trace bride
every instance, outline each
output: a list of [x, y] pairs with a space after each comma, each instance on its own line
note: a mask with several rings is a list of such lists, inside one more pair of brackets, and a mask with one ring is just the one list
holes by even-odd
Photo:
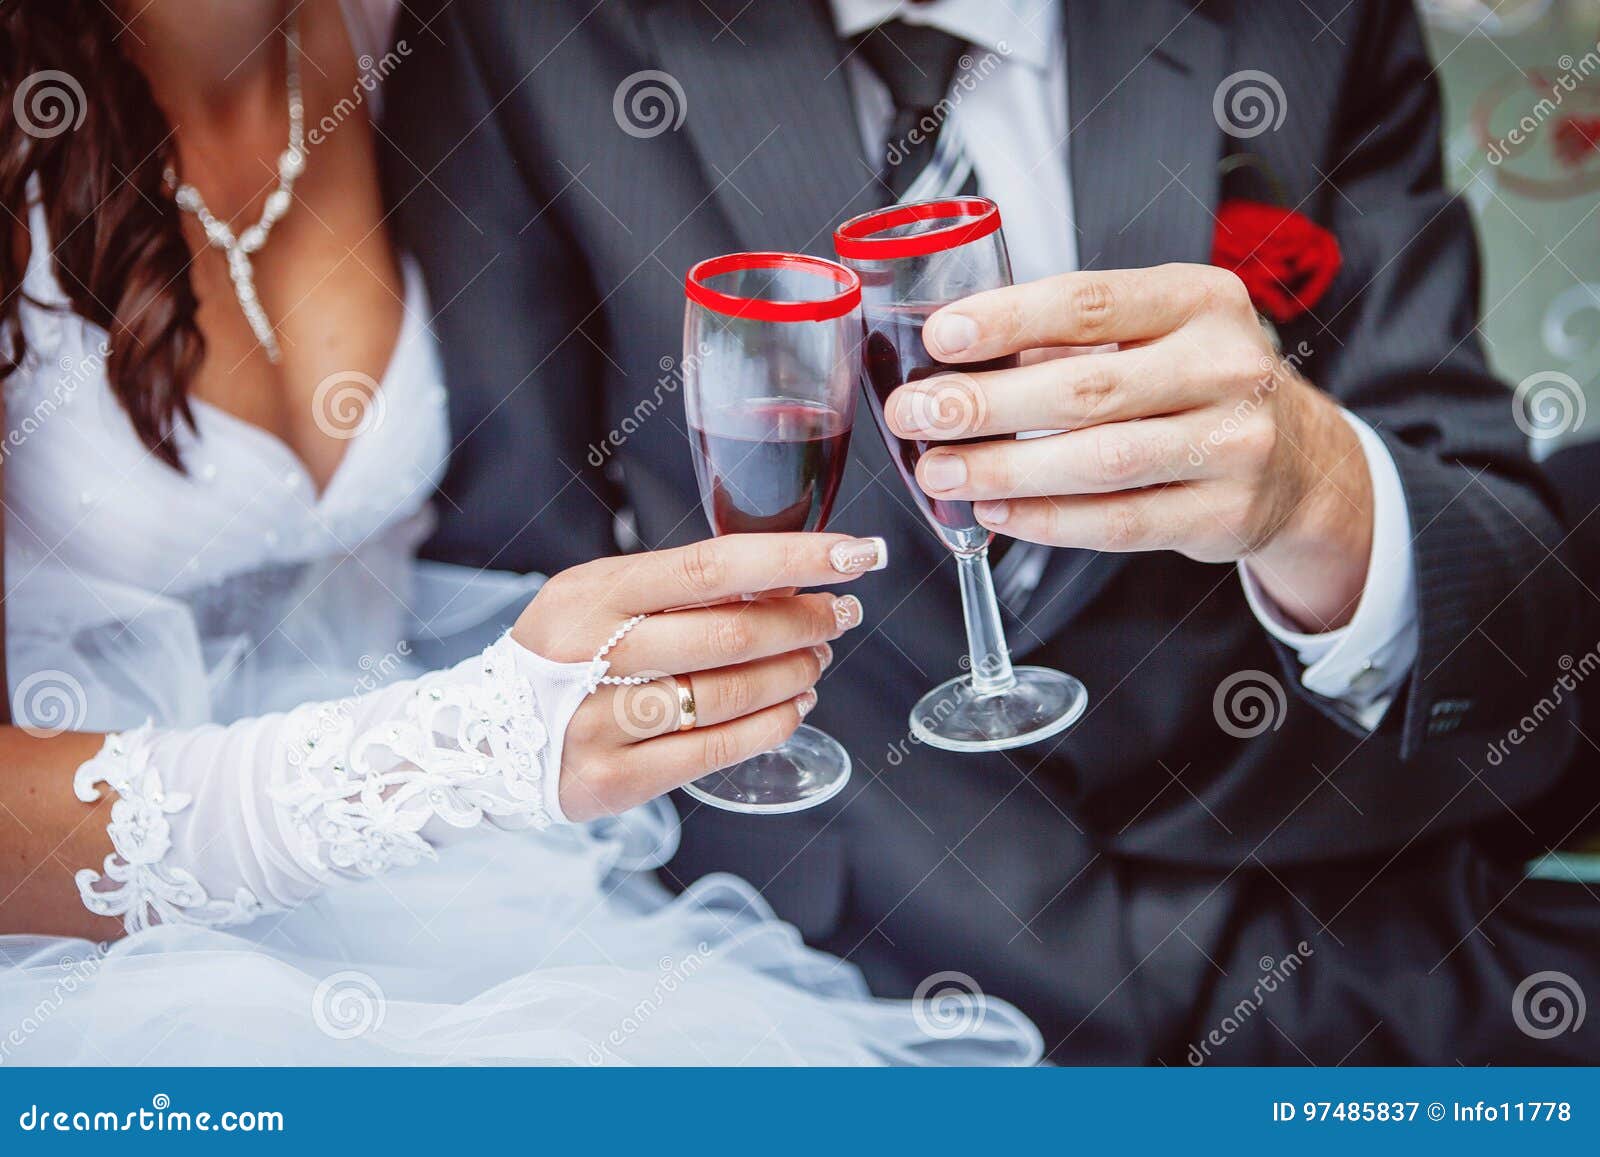
[[672, 854], [677, 822], [661, 793], [783, 739], [812, 705], [831, 640], [862, 621], [854, 597], [794, 589], [841, 583], [884, 563], [882, 541], [831, 535], [749, 535], [582, 565], [548, 580], [433, 566], [413, 558], [448, 446], [441, 374], [420, 277], [386, 235], [375, 170], [371, 63], [386, 50], [392, 0], [13, 0], [0, 15], [0, 378], [6, 383], [4, 625], [12, 723], [0, 735], [0, 1064], [301, 1063], [1030, 1063], [1040, 1055], [1037, 1032], [1011, 1007], [972, 992], [911, 1004], [873, 999], [850, 964], [807, 949], [742, 880], [710, 876], [673, 898], [649, 874]]

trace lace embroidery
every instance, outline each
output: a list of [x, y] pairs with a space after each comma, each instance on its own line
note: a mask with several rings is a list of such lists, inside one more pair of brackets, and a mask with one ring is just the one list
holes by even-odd
[[548, 740], [530, 681], [518, 670], [516, 643], [506, 635], [482, 655], [480, 682], [451, 682], [439, 677], [421, 680], [406, 706], [405, 716], [354, 736], [349, 702], [304, 708], [293, 714], [289, 760], [300, 772], [272, 793], [290, 811], [304, 861], [315, 872], [334, 870], [370, 876], [436, 856], [420, 830], [435, 816], [456, 827], [473, 827], [487, 816], [503, 826], [547, 828], [552, 820], [544, 803], [544, 768], [539, 758]]
[[[281, 750], [285, 754], [268, 794], [287, 824], [301, 866], [321, 877], [339, 874], [370, 876], [436, 856], [421, 830], [433, 818], [467, 829], [489, 818], [503, 827], [548, 827], [552, 820], [544, 796], [548, 737], [531, 681], [518, 668], [518, 645], [506, 635], [482, 653], [478, 673], [465, 666], [419, 680], [405, 699], [402, 718], [357, 727], [363, 699], [304, 705], [284, 717]], [[108, 828], [115, 849], [100, 873], [85, 869], [75, 875], [83, 903], [94, 913], [122, 917], [130, 934], [158, 924], [185, 923], [219, 926], [243, 923], [277, 909], [240, 886], [230, 901], [211, 899], [192, 872], [164, 861], [173, 844], [168, 817], [190, 806], [190, 794], [164, 791], [152, 753], [157, 738], [149, 724], [137, 731], [110, 737], [101, 752], [74, 774], [74, 792], [87, 803], [100, 798], [95, 784], [104, 782], [118, 793]]]
[[[128, 933], [135, 933], [157, 924], [178, 923], [223, 926], [247, 923], [267, 909], [250, 891], [240, 886], [231, 901], [212, 899], [190, 871], [162, 863], [172, 844], [168, 816], [188, 808], [192, 798], [184, 793], [165, 793], [158, 768], [150, 762], [152, 729], [149, 723], [133, 732], [110, 736], [96, 757], [82, 765], [74, 775], [74, 794], [84, 802], [95, 802], [102, 796], [96, 785], [103, 782], [118, 793], [107, 829], [115, 851], [104, 860], [104, 875], [87, 868], [74, 874], [82, 901], [91, 912], [110, 917], [121, 916]], [[95, 887], [105, 879], [119, 886], [102, 890]]]

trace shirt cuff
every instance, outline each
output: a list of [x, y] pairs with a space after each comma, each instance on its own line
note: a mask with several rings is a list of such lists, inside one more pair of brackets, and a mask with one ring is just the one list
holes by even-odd
[[1268, 594], [1258, 584], [1243, 560], [1238, 568], [1247, 602], [1264, 629], [1280, 642], [1294, 650], [1303, 666], [1302, 684], [1308, 691], [1338, 703], [1368, 731], [1377, 726], [1416, 658], [1418, 648], [1416, 594], [1411, 525], [1399, 473], [1383, 441], [1361, 418], [1341, 409], [1360, 442], [1368, 466], [1374, 502], [1373, 542], [1363, 594], [1351, 621], [1343, 627], [1317, 635], [1296, 631]]

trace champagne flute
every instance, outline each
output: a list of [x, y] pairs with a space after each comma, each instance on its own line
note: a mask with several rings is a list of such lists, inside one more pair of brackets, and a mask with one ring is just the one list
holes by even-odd
[[951, 751], [995, 751], [1025, 745], [1059, 733], [1082, 716], [1088, 699], [1080, 680], [1050, 668], [1012, 665], [987, 557], [993, 533], [976, 521], [971, 502], [931, 499], [915, 481], [916, 463], [933, 442], [898, 439], [886, 423], [883, 408], [888, 396], [903, 383], [932, 379], [929, 422], [951, 436], [979, 426], [981, 397], [961, 376], [1017, 366], [1016, 355], [959, 364], [943, 364], [930, 356], [922, 342], [922, 325], [938, 308], [977, 292], [1013, 284], [997, 205], [984, 198], [960, 197], [897, 205], [851, 218], [835, 231], [835, 249], [842, 262], [860, 276], [866, 336], [864, 352], [867, 397], [882, 437], [924, 516], [957, 561], [969, 649], [970, 673], [948, 680], [925, 695], [911, 712], [911, 732], [928, 745]]
[[[824, 259], [785, 253], [737, 253], [700, 261], [686, 275], [683, 382], [697, 477], [706, 516], [714, 534], [824, 530], [844, 471], [853, 421], [863, 333], [859, 281], [850, 270]], [[816, 728], [803, 723], [783, 745], [685, 785], [684, 791], [706, 804], [731, 811], [774, 814], [808, 809], [832, 797], [848, 783], [852, 761], [842, 745]]]

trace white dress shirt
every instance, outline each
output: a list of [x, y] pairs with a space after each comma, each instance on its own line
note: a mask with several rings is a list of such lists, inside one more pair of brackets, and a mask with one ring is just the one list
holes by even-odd
[[[938, 0], [913, 6], [901, 0], [831, 0], [836, 30], [843, 39], [891, 19], [935, 27], [968, 41], [973, 47], [962, 62], [973, 82], [952, 88], [949, 130], [959, 132], [977, 173], [980, 191], [1003, 206], [1005, 232], [1016, 280], [1031, 281], [1079, 267], [1070, 176], [1067, 64], [1060, 0]], [[1397, 469], [1381, 439], [1361, 419], [1344, 412], [1361, 443], [1371, 477], [1374, 506], [1373, 544], [1363, 596], [1349, 624], [1337, 630], [1312, 635], [1296, 631], [1240, 562], [1239, 571], [1248, 604], [1265, 630], [1295, 651], [1303, 666], [1302, 684], [1313, 693], [1334, 700], [1366, 728], [1376, 727], [1417, 656], [1416, 595], [1409, 515]], [[887, 89], [857, 53], [846, 62], [866, 157], [882, 157], [892, 108]]]

